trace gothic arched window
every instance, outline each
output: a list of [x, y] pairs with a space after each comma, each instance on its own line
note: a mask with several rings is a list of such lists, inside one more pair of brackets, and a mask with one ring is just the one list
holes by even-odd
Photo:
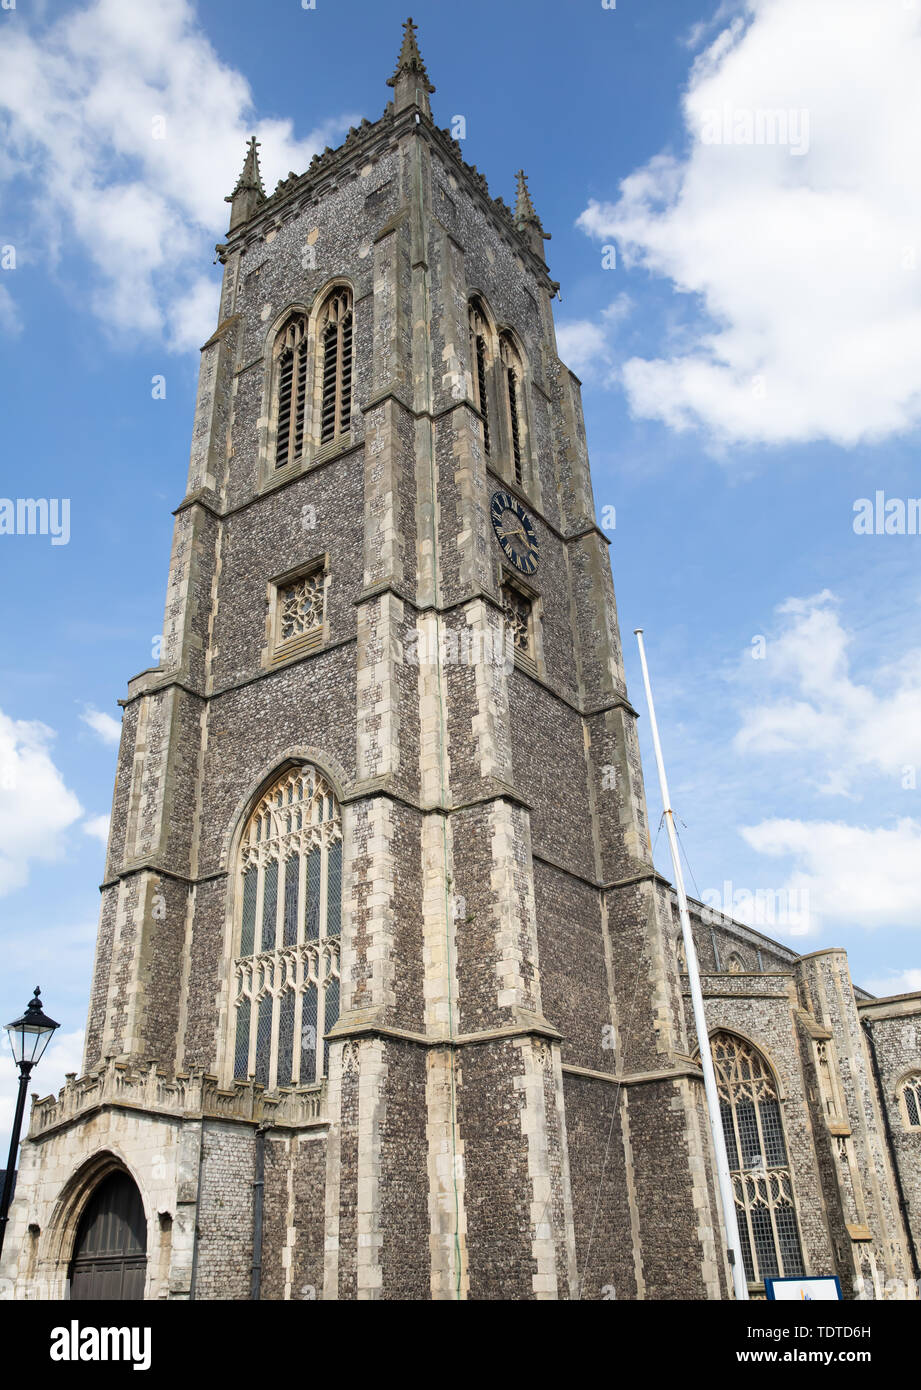
[[523, 405], [522, 393], [524, 374], [521, 358], [508, 334], [503, 334], [500, 343], [501, 378], [500, 383], [501, 397], [506, 413], [510, 455], [515, 480], [520, 486], [523, 482], [524, 466]]
[[274, 370], [276, 386], [276, 415], [275, 460], [276, 467], [282, 467], [298, 458], [303, 453], [306, 411], [308, 347], [305, 316], [297, 314], [290, 318], [277, 337], [274, 352]]
[[905, 1078], [899, 1089], [899, 1096], [902, 1108], [903, 1122], [906, 1129], [921, 1129], [921, 1072]]
[[489, 330], [486, 318], [481, 306], [477, 300], [471, 300], [469, 307], [469, 323], [471, 358], [473, 374], [474, 402], [481, 415], [483, 430], [484, 450], [487, 457], [490, 452], [490, 440], [488, 390], [488, 373], [490, 361], [489, 346]]
[[804, 1271], [793, 1192], [776, 1083], [766, 1060], [755, 1048], [731, 1034], [721, 1033], [712, 1037], [711, 1044], [720, 1100], [721, 1115], [736, 1202], [736, 1209], [746, 1274], [749, 1282], [762, 1282], [765, 1277], [800, 1276]]
[[353, 314], [351, 292], [346, 286], [339, 286], [332, 291], [321, 312], [318, 320], [319, 362], [321, 385], [320, 418], [320, 443], [324, 444], [348, 433], [351, 419]]
[[327, 1074], [328, 1047], [322, 1039], [339, 1017], [339, 942], [341, 915], [342, 846], [340, 810], [328, 785], [313, 767], [305, 765], [287, 770], [263, 796], [246, 825], [239, 852], [234, 977], [235, 1038], [234, 1077], [242, 1080], [252, 1076], [264, 1087], [313, 1085]]

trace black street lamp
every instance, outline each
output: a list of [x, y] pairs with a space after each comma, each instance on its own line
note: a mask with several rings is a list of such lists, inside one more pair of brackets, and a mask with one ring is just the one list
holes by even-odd
[[18, 1152], [19, 1139], [29, 1078], [34, 1067], [41, 1059], [54, 1032], [60, 1025], [44, 1014], [39, 996], [40, 990], [37, 986], [23, 1016], [6, 1026], [14, 1059], [20, 1070], [19, 1088], [8, 1160], [0, 1203], [0, 1253], [3, 1247]]

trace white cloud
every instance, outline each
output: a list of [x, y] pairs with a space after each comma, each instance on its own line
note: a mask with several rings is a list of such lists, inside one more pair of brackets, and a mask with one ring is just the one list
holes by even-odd
[[101, 814], [86, 820], [82, 826], [84, 833], [97, 839], [106, 847], [108, 841], [110, 822], [110, 814]]
[[25, 886], [29, 879], [30, 862], [34, 860], [47, 861], [56, 859], [63, 853], [63, 834], [84, 812], [75, 794], [67, 787], [49, 752], [55, 732], [38, 721], [14, 721], [0, 712], [0, 895]]
[[606, 332], [600, 324], [587, 320], [577, 320], [558, 324], [556, 330], [558, 353], [564, 363], [578, 374], [607, 363], [610, 359]]
[[773, 858], [793, 858], [793, 867], [782, 887], [787, 894], [795, 893], [801, 904], [805, 893], [811, 931], [826, 922], [840, 926], [866, 928], [902, 926], [917, 928], [921, 923], [921, 822], [905, 817], [892, 827], [870, 828], [836, 822], [774, 819], [740, 829], [745, 840], [757, 852]]
[[[578, 223], [588, 234], [616, 244], [623, 262], [666, 278], [702, 312], [691, 346], [666, 342], [664, 355], [627, 360], [621, 374], [634, 414], [661, 419], [677, 431], [699, 427], [719, 446], [734, 442], [784, 443], [826, 439], [845, 445], [879, 440], [915, 427], [921, 420], [921, 167], [916, 156], [915, 133], [921, 125], [921, 6], [900, 4], [868, 5], [865, 0], [745, 0], [744, 15], [733, 20], [695, 61], [683, 102], [690, 147], [685, 159], [660, 154], [623, 181], [615, 203], [590, 202]], [[775, 143], [735, 143], [746, 112], [765, 141], [773, 131]], [[715, 143], [727, 111], [734, 141]], [[779, 117], [788, 123], [785, 145]]]
[[853, 796], [855, 785], [869, 776], [888, 776], [896, 789], [914, 789], [921, 780], [921, 646], [908, 650], [896, 665], [873, 669], [873, 685], [855, 680], [851, 670], [852, 635], [842, 624], [834, 595], [827, 591], [804, 599], [792, 598], [778, 608], [778, 632], [767, 635], [764, 659], [752, 663], [750, 652], [743, 660], [750, 684], [758, 680], [760, 699], [742, 711], [742, 723], [733, 743], [739, 754], [781, 755], [821, 780], [821, 791]]
[[0, 134], [5, 151], [0, 179], [16, 178], [28, 188], [26, 237], [40, 239], [55, 256], [75, 241], [95, 269], [87, 294], [92, 308], [113, 334], [143, 334], [179, 351], [203, 343], [215, 327], [216, 281], [201, 274], [213, 257], [213, 242], [226, 231], [228, 210], [224, 201], [241, 170], [247, 135], [258, 135], [268, 190], [292, 169], [305, 170], [312, 156], [356, 119], [350, 114], [321, 125], [303, 139], [296, 138], [289, 120], [255, 120], [251, 89], [242, 74], [223, 64], [200, 28], [190, 0], [160, 0], [155, 9], [118, 0], [93, 0], [44, 28], [30, 28], [23, 17], [5, 28], [0, 60]]
[[556, 327], [557, 349], [561, 360], [574, 372], [587, 376], [595, 376], [603, 369], [609, 369], [612, 363], [611, 330], [629, 315], [634, 305], [628, 295], [622, 293], [615, 298], [607, 308], [602, 311], [598, 322], [584, 319], [558, 323]]
[[869, 992], [880, 997], [891, 995], [921, 991], [921, 969], [909, 968], [902, 971], [867, 981], [865, 987]]
[[81, 720], [91, 728], [105, 744], [118, 745], [121, 734], [121, 721], [104, 712], [97, 710], [89, 705], [80, 716]]
[[[65, 1084], [65, 1074], [69, 1072], [81, 1073], [84, 1036], [84, 1029], [55, 1035], [30, 1079], [29, 1094], [36, 1093], [43, 1097], [57, 1092]], [[4, 1147], [1, 1162], [5, 1165], [8, 1145], [12, 1127], [19, 1081], [19, 1074], [8, 1048], [0, 1054], [0, 1133]], [[22, 1138], [27, 1134], [30, 1109], [28, 1099], [22, 1129]]]

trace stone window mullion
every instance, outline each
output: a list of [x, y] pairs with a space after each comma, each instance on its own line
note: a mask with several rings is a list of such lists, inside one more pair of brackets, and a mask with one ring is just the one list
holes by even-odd
[[260, 847], [258, 858], [258, 870], [255, 917], [254, 955], [258, 955], [261, 949], [263, 913], [264, 909], [265, 863], [264, 853]]
[[279, 850], [277, 861], [278, 867], [277, 887], [276, 894], [275, 931], [274, 948], [276, 952], [282, 948], [284, 943], [283, 938], [284, 900], [286, 869], [286, 860], [284, 854]]
[[[268, 1074], [268, 1089], [271, 1090], [275, 1088], [277, 1081], [278, 1045], [280, 1000], [280, 991], [275, 987], [272, 993], [272, 1012], [271, 1035]], [[277, 986], [278, 962], [273, 967], [273, 986]]]
[[328, 865], [329, 837], [324, 835], [321, 843], [320, 880], [320, 910], [319, 914], [320, 922], [319, 929], [320, 941], [325, 940], [327, 936], [328, 910]]
[[302, 841], [298, 857], [299, 861], [298, 876], [298, 929], [297, 942], [299, 951], [304, 947], [306, 936], [306, 905], [307, 883], [307, 852]]
[[256, 1054], [258, 1031], [258, 1020], [260, 1000], [258, 991], [255, 987], [254, 979], [254, 988], [251, 1000], [249, 1028], [249, 1049], [247, 1067], [247, 1077], [255, 1076], [256, 1066]]
[[296, 965], [295, 982], [294, 1015], [294, 1036], [292, 1052], [292, 1084], [297, 1085], [300, 1081], [301, 1041], [303, 1006], [304, 958], [302, 950], [298, 949]]

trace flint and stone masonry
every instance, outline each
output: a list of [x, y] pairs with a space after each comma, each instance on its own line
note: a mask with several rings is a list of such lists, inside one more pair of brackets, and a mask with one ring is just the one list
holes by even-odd
[[[146, 1299], [721, 1299], [732, 1289], [673, 897], [653, 865], [634, 710], [627, 696], [607, 539], [596, 523], [578, 381], [557, 356], [544, 233], [522, 174], [512, 212], [431, 117], [431, 86], [409, 21], [385, 111], [265, 195], [254, 141], [231, 198], [218, 326], [203, 348], [187, 491], [176, 512], [160, 664], [128, 684], [83, 1067], [57, 1096], [34, 1100], [5, 1251], [2, 1288], [16, 1297], [61, 1296], [81, 1248], [81, 1218], [100, 1183], [117, 1171], [134, 1179], [146, 1215]], [[758, 1052], [773, 1079], [795, 1224], [780, 1253], [789, 1271], [838, 1274], [846, 1296], [914, 1296], [921, 1228], [921, 1125], [911, 1125], [901, 1088], [921, 1067], [921, 994], [876, 1001], [852, 985], [843, 951], [802, 956], [735, 921], [705, 922], [694, 919], [712, 1030]], [[309, 771], [331, 795], [341, 853], [341, 930], [323, 936], [324, 1035], [304, 1044], [318, 1077], [258, 1060], [277, 1021], [239, 1050], [244, 835], [261, 800], [289, 769]], [[339, 360], [336, 430], [324, 434], [330, 380], [321, 316], [334, 291], [351, 305], [348, 373]], [[279, 606], [301, 576], [322, 591], [322, 620], [300, 641], [286, 637]], [[308, 344], [297, 405], [281, 403], [279, 336], [296, 317]], [[490, 517], [496, 492], [515, 500], [506, 539], [529, 518], [534, 566], [521, 568]], [[277, 448], [285, 408], [304, 411], [294, 454]], [[509, 583], [525, 616], [519, 646], [505, 642]], [[256, 981], [293, 966], [295, 950], [258, 955]], [[757, 1297], [771, 1257], [761, 1246], [750, 1286]], [[469, 332], [472, 304], [490, 341]]]

